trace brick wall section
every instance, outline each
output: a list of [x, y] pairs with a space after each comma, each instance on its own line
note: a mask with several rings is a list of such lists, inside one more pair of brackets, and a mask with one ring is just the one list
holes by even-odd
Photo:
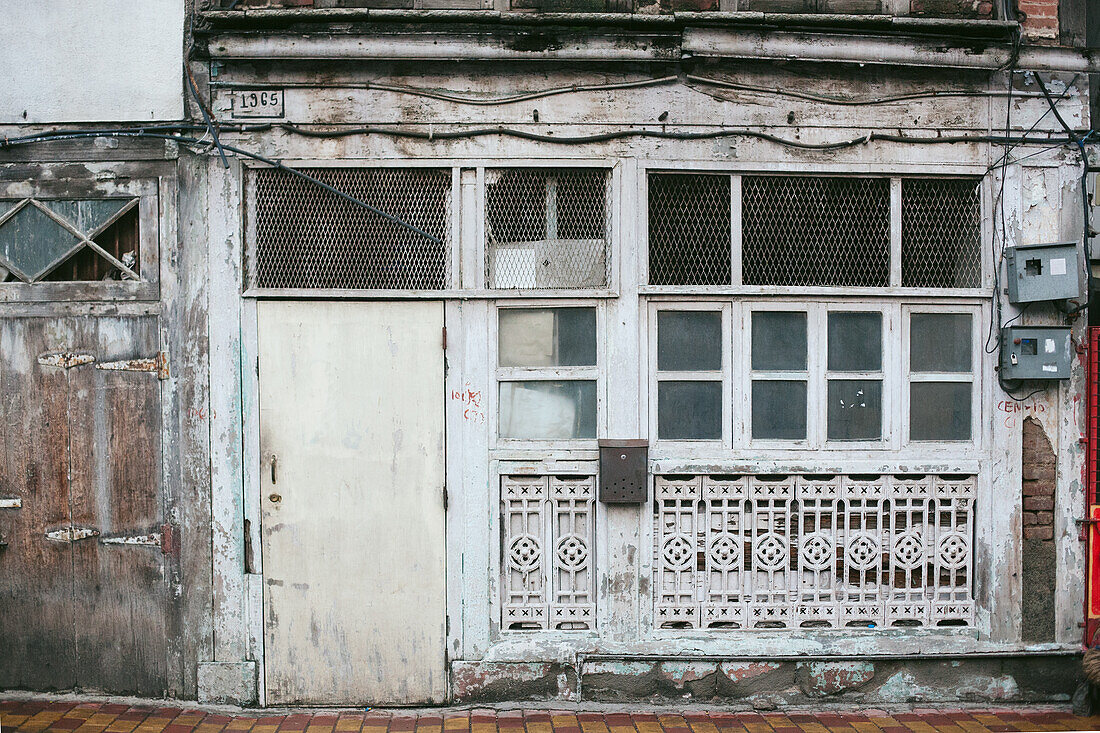
[[1053, 541], [1053, 517], [1056, 470], [1056, 458], [1048, 438], [1039, 423], [1031, 418], [1026, 418], [1023, 427], [1023, 462], [1022, 466], [1023, 484], [1023, 531], [1025, 539]]
[[1057, 43], [1059, 36], [1059, 0], [1017, 0], [1017, 6], [1019, 17], [1022, 22], [1024, 34], [1027, 40], [1048, 43]]

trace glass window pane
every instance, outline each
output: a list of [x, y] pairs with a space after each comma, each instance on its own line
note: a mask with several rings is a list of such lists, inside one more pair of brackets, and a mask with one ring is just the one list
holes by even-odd
[[523, 381], [519, 382], [501, 382], [500, 387], [499, 430], [501, 438], [516, 439], [569, 439], [596, 438], [596, 381]]
[[882, 317], [879, 313], [832, 312], [828, 314], [828, 370], [833, 371], [853, 371], [870, 372], [880, 370], [882, 361]]
[[972, 367], [972, 318], [970, 314], [931, 314], [924, 313], [911, 315], [910, 344], [910, 354], [911, 372], [970, 372]]
[[882, 393], [882, 382], [877, 380], [828, 380], [828, 401], [827, 436], [829, 440], [877, 440], [881, 439]]
[[657, 313], [658, 334], [657, 361], [659, 371], [717, 371], [722, 369], [722, 314], [718, 311], [684, 311], [664, 310]]
[[697, 381], [663, 381], [658, 383], [658, 438], [663, 439], [678, 439], [687, 440], [720, 439], [722, 435], [722, 383]]
[[752, 369], [757, 370], [784, 371], [801, 371], [806, 369], [807, 359], [807, 317], [805, 312], [780, 312], [758, 311], [752, 313]]
[[500, 367], [591, 366], [596, 365], [596, 314], [594, 308], [574, 308], [503, 308], [499, 310], [498, 347]]
[[803, 381], [770, 381], [754, 381], [752, 385], [752, 438], [759, 439], [797, 440], [806, 438], [806, 423], [807, 383]]
[[922, 382], [911, 384], [910, 405], [910, 438], [915, 441], [928, 440], [941, 440], [946, 441], [971, 439], [971, 393], [972, 385], [968, 383], [951, 383]]

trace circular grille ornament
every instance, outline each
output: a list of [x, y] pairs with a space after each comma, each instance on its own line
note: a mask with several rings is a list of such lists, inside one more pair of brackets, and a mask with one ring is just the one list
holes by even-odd
[[801, 554], [803, 563], [808, 568], [819, 571], [828, 567], [833, 559], [834, 555], [833, 543], [828, 536], [818, 533], [806, 535], [802, 542]]
[[538, 566], [541, 555], [541, 550], [538, 540], [530, 534], [517, 535], [512, 541], [509, 550], [509, 558], [512, 568], [521, 572], [530, 572]]
[[950, 533], [943, 536], [940, 540], [938, 549], [941, 563], [951, 569], [958, 569], [965, 565], [969, 557], [969, 543], [963, 535], [956, 533]]
[[761, 569], [774, 571], [785, 565], [787, 560], [787, 546], [782, 537], [774, 533], [766, 533], [757, 539], [754, 553], [756, 558], [757, 564]]
[[694, 555], [694, 546], [687, 537], [677, 534], [667, 538], [664, 544], [662, 553], [668, 568], [675, 570], [688, 570]]
[[848, 544], [846, 555], [847, 562], [849, 566], [861, 571], [867, 570], [874, 566], [880, 553], [880, 547], [878, 542], [873, 536], [866, 534], [857, 534], [851, 538]]
[[739, 565], [741, 560], [741, 548], [736, 538], [728, 534], [721, 534], [712, 541], [709, 552], [712, 565], [717, 569], [727, 570], [732, 569]]
[[571, 534], [564, 536], [557, 541], [556, 553], [559, 564], [567, 569], [576, 569], [584, 565], [588, 557], [588, 550], [587, 543], [579, 536]]
[[894, 563], [906, 569], [912, 569], [920, 565], [924, 560], [924, 547], [921, 535], [913, 530], [899, 535], [894, 543]]

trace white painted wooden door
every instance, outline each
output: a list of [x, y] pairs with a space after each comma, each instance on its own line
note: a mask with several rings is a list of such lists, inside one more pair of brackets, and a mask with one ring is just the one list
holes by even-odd
[[265, 676], [268, 704], [399, 704], [441, 702], [445, 699], [445, 589], [443, 305], [439, 302], [280, 301], [258, 303], [262, 518], [265, 625]]

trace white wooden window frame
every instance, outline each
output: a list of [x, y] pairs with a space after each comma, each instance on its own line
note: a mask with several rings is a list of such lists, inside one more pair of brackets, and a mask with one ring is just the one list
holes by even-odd
[[139, 279], [125, 278], [119, 280], [10, 282], [0, 283], [0, 302], [55, 301], [75, 300], [98, 301], [157, 301], [160, 296], [160, 269], [159, 242], [165, 214], [160, 205], [160, 193], [166, 186], [166, 179], [149, 170], [107, 169], [112, 175], [106, 180], [79, 180], [57, 179], [12, 182], [0, 180], [0, 199], [32, 201], [92, 199], [132, 199], [137, 202], [125, 210], [130, 210], [136, 206], [138, 212], [139, 252], [137, 272]]
[[[900, 390], [903, 441], [906, 445], [925, 447], [931, 450], [949, 450], [952, 446], [980, 445], [983, 437], [982, 385], [980, 378], [984, 346], [982, 308], [975, 306], [945, 305], [936, 307], [924, 305], [903, 305], [901, 311], [901, 342], [903, 383]], [[910, 385], [916, 382], [946, 383], [951, 382], [971, 384], [971, 412], [970, 439], [955, 441], [928, 441], [911, 439], [909, 414], [911, 393]], [[971, 319], [971, 364], [969, 372], [913, 372], [911, 368], [911, 319], [914, 314], [932, 314], [939, 315], [962, 314], [969, 315]]]
[[[494, 378], [487, 402], [490, 440], [490, 449], [528, 449], [532, 450], [577, 449], [596, 449], [598, 438], [605, 434], [606, 388], [602, 356], [605, 348], [604, 325], [605, 321], [604, 308], [599, 300], [532, 299], [528, 300], [509, 300], [497, 304], [489, 320], [490, 355]], [[501, 367], [499, 349], [499, 312], [508, 309], [549, 309], [554, 308], [590, 308], [595, 310], [596, 364], [589, 366], [547, 367]], [[500, 437], [500, 386], [505, 382], [548, 381], [591, 381], [595, 382], [596, 402], [596, 434], [591, 438], [554, 439], [522, 439]]]
[[[661, 440], [661, 444], [672, 448], [681, 447], [704, 448], [708, 446], [729, 446], [732, 438], [731, 404], [732, 386], [731, 381], [734, 347], [726, 336], [730, 333], [733, 316], [732, 304], [727, 300], [693, 300], [689, 302], [651, 302], [649, 306], [649, 372], [650, 434], [653, 440], [658, 440], [658, 391], [660, 382], [684, 381], [720, 382], [722, 386], [721, 437], [717, 439], [677, 440]], [[721, 313], [722, 352], [721, 357], [722, 365], [720, 371], [660, 371], [657, 366], [658, 337], [657, 314], [663, 311], [678, 311], [717, 312]]]

